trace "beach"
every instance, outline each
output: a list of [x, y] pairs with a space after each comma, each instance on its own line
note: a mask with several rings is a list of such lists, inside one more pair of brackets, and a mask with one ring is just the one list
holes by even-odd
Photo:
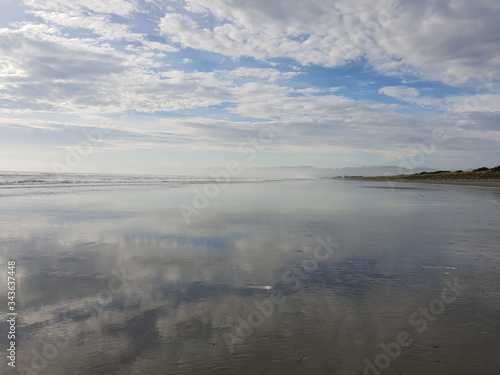
[[182, 0], [87, 0], [5, 1], [0, 16], [0, 354], [0, 375], [471, 375], [500, 374], [500, 1], [310, 0], [306, 1]]
[[402, 175], [374, 176], [367, 177], [359, 176], [346, 176], [343, 178], [334, 178], [340, 180], [371, 181], [384, 181], [392, 185], [399, 182], [420, 183], [473, 186], [494, 187], [500, 187], [500, 172], [495, 168], [491, 169], [485, 168], [479, 169], [472, 171], [458, 171], [454, 172], [446, 171], [424, 172], [416, 174]]
[[490, 187], [500, 187], [500, 180], [469, 180], [447, 179], [416, 179], [393, 178], [373, 177], [362, 177], [360, 178], [355, 177], [351, 178], [340, 178], [336, 180], [345, 180], [368, 181], [383, 181], [391, 183], [415, 183], [434, 184], [457, 185], [467, 186]]
[[[410, 182], [422, 183], [444, 184], [451, 185], [475, 186], [492, 187], [500, 187], [500, 180], [436, 180], [432, 181], [426, 180], [415, 180]], [[400, 182], [406, 182], [402, 180]], [[411, 181], [406, 181], [407, 183]]]
[[[383, 181], [292, 180], [214, 181], [204, 179], [91, 177], [68, 178], [63, 183], [43, 177], [11, 178], [0, 187], [0, 234], [3, 246], [0, 263], [5, 270], [9, 261], [16, 261], [16, 297], [18, 312], [16, 346], [17, 368], [42, 374], [125, 374], [221, 374], [372, 374], [384, 367], [383, 374], [495, 374], [500, 340], [499, 299], [500, 261], [498, 250], [500, 188], [399, 183], [394, 190]], [[7, 306], [7, 290], [1, 286], [0, 306]], [[9, 348], [6, 336], [0, 337], [0, 346]], [[2, 333], [8, 325], [0, 322]]]

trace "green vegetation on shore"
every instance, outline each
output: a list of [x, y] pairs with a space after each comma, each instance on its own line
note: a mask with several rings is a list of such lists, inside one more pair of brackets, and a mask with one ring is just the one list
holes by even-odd
[[500, 181], [500, 165], [491, 169], [483, 167], [468, 172], [458, 171], [453, 172], [449, 171], [421, 172], [417, 174], [407, 175], [378, 176], [374, 177], [348, 177], [344, 179], [353, 180], [368, 180], [379, 181], [383, 180], [392, 181], [479, 181]]

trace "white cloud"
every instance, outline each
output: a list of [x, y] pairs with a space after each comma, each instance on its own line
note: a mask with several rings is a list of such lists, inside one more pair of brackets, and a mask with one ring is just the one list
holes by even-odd
[[388, 55], [401, 60], [401, 69], [410, 69], [427, 79], [437, 80], [456, 85], [462, 84], [473, 78], [493, 74], [496, 78], [500, 77], [500, 57], [498, 53], [500, 49], [500, 40], [497, 36], [500, 32], [500, 26], [497, 21], [500, 14], [500, 4], [495, 1], [482, 0], [472, 3], [466, 0], [441, 1], [409, 1], [400, 16], [381, 30], [378, 41]]
[[142, 45], [152, 50], [157, 50], [170, 53], [179, 51], [178, 50], [178, 49], [170, 45], [169, 45], [162, 43], [151, 41], [142, 40]]
[[270, 82], [274, 82], [280, 79], [290, 79], [295, 76], [301, 74], [297, 72], [282, 72], [276, 69], [268, 68], [270, 69], [254, 68], [238, 68], [229, 72], [224, 72], [227, 76], [235, 78], [251, 77], [268, 80]]
[[187, 47], [218, 53], [235, 58], [249, 56], [259, 59], [269, 59], [281, 57], [291, 58], [303, 65], [316, 64], [328, 67], [340, 66], [352, 59], [365, 57], [375, 69], [385, 74], [410, 76], [439, 81], [454, 85], [464, 84], [471, 79], [491, 74], [496, 78], [500, 78], [500, 38], [500, 25], [497, 21], [500, 15], [500, 2], [484, 0], [472, 3], [467, 0], [408, 1], [400, 2], [391, 0], [376, 2], [361, 0], [341, 0], [336, 2], [288, 0], [258, 0], [250, 2], [236, 2], [224, 0], [185, 0], [185, 8], [191, 12], [211, 14], [217, 23], [213, 28], [202, 27], [188, 15], [167, 13], [160, 22], [160, 30], [173, 41]]
[[179, 50], [170, 45], [153, 41], [147, 40], [143, 33], [132, 32], [130, 26], [126, 24], [111, 21], [111, 16], [116, 15], [124, 17], [130, 17], [134, 12], [139, 10], [136, 4], [128, 1], [120, 0], [96, 1], [84, 1], [56, 0], [42, 2], [38, 1], [26, 0], [25, 3], [33, 8], [27, 12], [41, 19], [47, 24], [59, 27], [74, 29], [86, 29], [91, 31], [105, 41], [117, 41], [122, 40], [141, 43], [145, 50], [156, 50], [164, 52], [175, 52]]
[[114, 23], [110, 22], [110, 17], [107, 15], [72, 15], [68, 12], [40, 11], [34, 11], [33, 15], [44, 20], [46, 23], [69, 28], [78, 28], [87, 29], [98, 35], [102, 38], [111, 41], [116, 40], [139, 41], [143, 39], [143, 35], [130, 32], [128, 25]]
[[63, 37], [55, 30], [43, 25], [24, 24], [18, 30], [0, 29], [1, 40], [0, 45], [0, 64], [9, 67], [15, 67], [17, 73], [12, 75], [12, 69], [8, 68], [6, 72], [0, 70], [3, 80], [3, 84], [9, 86], [9, 90], [1, 93], [3, 98], [1, 107], [5, 110], [14, 109], [31, 109], [56, 110], [67, 106], [72, 97], [81, 98], [92, 94], [93, 87], [89, 84], [100, 78], [124, 71], [126, 60], [112, 49], [106, 46], [96, 46], [83, 39], [72, 39]]
[[[285, 96], [293, 90], [270, 84], [251, 83], [232, 89], [232, 97], [237, 104], [233, 111], [237, 115], [262, 118], [265, 122], [243, 121], [235, 121], [202, 117], [180, 118], [131, 117], [125, 122], [112, 122], [111, 128], [115, 129], [101, 147], [102, 150], [177, 147], [234, 151], [242, 143], [255, 136], [260, 129], [268, 128], [271, 123], [284, 122], [285, 130], [277, 135], [271, 146], [275, 151], [290, 152], [335, 152], [339, 150], [352, 151], [360, 148], [387, 153], [399, 151], [404, 143], [415, 137], [425, 137], [439, 121], [435, 120], [426, 121], [395, 112], [396, 105], [381, 105], [374, 102], [362, 102], [336, 95], [293, 97]], [[68, 117], [58, 122], [20, 119], [0, 122], [4, 126], [13, 126], [18, 129], [24, 127], [57, 134], [46, 138], [59, 145], [58, 139], [66, 134], [81, 134], [81, 128], [95, 127], [102, 121], [98, 116], [80, 115], [76, 117]], [[179, 83], [183, 83], [183, 75], [180, 73], [171, 77]], [[146, 101], [140, 105], [147, 105]], [[440, 120], [442, 126], [444, 121]]]
[[114, 14], [125, 17], [131, 16], [132, 13], [137, 10], [137, 6], [134, 1], [120, 0], [47, 0], [43, 1], [35, 0], [24, 0], [24, 3], [34, 9], [38, 9], [48, 11], [61, 11], [73, 15], [80, 15], [85, 11], [90, 11], [102, 14]]
[[156, 51], [175, 52], [174, 48], [165, 44], [144, 39], [142, 35], [131, 33], [128, 27], [109, 28], [114, 37], [142, 43], [142, 47], [135, 45], [127, 45], [120, 51], [105, 41], [88, 38], [71, 37], [61, 31], [60, 26], [93, 28], [97, 31], [107, 28], [107, 16], [96, 15], [71, 17], [64, 13], [44, 13], [43, 17], [50, 25], [30, 23], [18, 24], [0, 30], [0, 78], [0, 100], [2, 113], [34, 111], [62, 113], [118, 113], [128, 110], [147, 112], [169, 111], [217, 105], [226, 102], [237, 102], [242, 97], [234, 81], [245, 77], [273, 82], [290, 79], [300, 72], [281, 72], [276, 69], [258, 69], [242, 68], [231, 71], [197, 72], [188, 73], [172, 69], [164, 61], [165, 55]]
[[[86, 113], [110, 112], [117, 113], [128, 110], [149, 111], [165, 111], [218, 104], [229, 98], [229, 94], [224, 92], [224, 79], [215, 78], [213, 74], [187, 74], [177, 71], [168, 71], [168, 65], [157, 61], [165, 56], [152, 51], [136, 53], [121, 52], [104, 43], [96, 44], [93, 39], [71, 38], [62, 35], [57, 28], [27, 23], [20, 25], [15, 29], [0, 29], [0, 94], [1, 112], [32, 111]], [[153, 42], [146, 42], [153, 48], [160, 48]], [[150, 69], [160, 69], [160, 73], [153, 73]]]
[[[42, 11], [32, 11], [34, 16], [44, 20], [48, 24], [57, 27], [62, 27], [74, 29], [86, 29], [99, 36], [99, 39], [105, 41], [118, 41], [123, 40], [133, 42], [139, 42], [145, 50], [155, 50], [169, 53], [178, 51], [178, 49], [168, 44], [147, 40], [144, 34], [131, 32], [128, 25], [111, 22], [109, 15], [99, 15], [73, 14], [66, 12]], [[140, 52], [140, 48], [135, 50]]]
[[488, 89], [486, 86], [475, 95], [470, 95], [448, 96], [442, 99], [425, 96], [421, 95], [420, 91], [413, 87], [399, 86], [387, 86], [379, 89], [379, 93], [393, 97], [397, 100], [418, 105], [424, 107], [434, 108], [443, 110], [447, 114], [460, 114], [477, 112], [486, 113], [500, 113], [500, 95], [496, 94], [493, 88]]
[[379, 89], [379, 93], [389, 96], [393, 97], [398, 100], [418, 105], [424, 107], [431, 107], [438, 108], [442, 107], [442, 100], [437, 98], [433, 98], [424, 96], [421, 96], [420, 92], [416, 88], [403, 86], [386, 86]]
[[465, 112], [469, 112], [500, 113], [500, 95], [496, 94], [492, 94], [486, 93], [487, 94], [474, 95], [452, 96], [445, 98], [446, 108], [450, 111], [456, 113]]
[[[490, 82], [499, 76], [497, 18], [499, 6], [483, 0], [472, 7], [462, 0], [406, 1], [400, 6], [391, 6], [392, 1], [342, 0], [337, 1], [219, 0], [193, 0], [170, 2], [172, 7], [146, 0], [154, 9], [150, 12], [131, 1], [36, 1], [28, 0], [30, 22], [10, 24], [9, 28], [0, 29], [0, 113], [7, 119], [0, 121], [3, 136], [27, 140], [40, 139], [58, 149], [78, 138], [82, 127], [92, 126], [94, 116], [131, 111], [141, 112], [142, 116], [122, 122], [101, 146], [100, 151], [178, 147], [208, 150], [232, 150], [280, 117], [286, 124], [286, 130], [277, 137], [271, 147], [275, 152], [320, 153], [351, 152], [359, 150], [391, 156], [403, 156], [414, 148], [414, 140], [428, 138], [434, 128], [447, 128], [455, 121], [453, 146], [441, 145], [438, 153], [451, 154], [459, 147], [491, 152], [493, 143], [499, 141], [498, 130], [500, 100], [493, 84], [485, 83], [477, 95], [465, 94], [438, 98], [427, 96], [428, 91], [410, 86], [417, 79], [431, 79], [457, 85], [482, 75]], [[349, 98], [363, 96], [344, 87], [339, 95], [339, 88], [315, 84], [316, 72], [304, 68], [308, 63], [337, 68], [350, 60], [362, 58], [385, 75], [409, 78], [406, 82], [380, 88], [379, 93], [431, 110], [450, 112], [449, 117], [399, 113], [408, 107]], [[234, 69], [236, 59], [244, 56], [268, 60], [269, 64], [244, 64]], [[179, 47], [215, 52], [233, 59], [190, 51], [188, 59]], [[188, 117], [164, 119], [155, 112], [179, 111]], [[65, 121], [39, 120], [45, 116], [73, 115]], [[132, 16], [147, 13], [147, 28]], [[154, 28], [158, 22], [162, 34], [173, 43], [164, 43]], [[329, 85], [335, 84], [334, 76], [343, 72], [330, 70]], [[353, 70], [352, 83], [360, 79]], [[192, 71], [193, 67], [208, 71]]]

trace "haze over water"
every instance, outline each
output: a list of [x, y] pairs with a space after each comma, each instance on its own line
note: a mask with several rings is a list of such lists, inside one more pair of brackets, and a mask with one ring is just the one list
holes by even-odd
[[[383, 182], [315, 180], [299, 181], [264, 181], [231, 183], [187, 224], [179, 211], [179, 203], [192, 204], [194, 188], [203, 189], [203, 181], [160, 181], [143, 184], [124, 183], [60, 186], [4, 184], [0, 191], [0, 238], [2, 245], [0, 263], [5, 270], [8, 259], [17, 261], [18, 344], [18, 365], [40, 374], [64, 375], [69, 374], [360, 374], [384, 352], [380, 344], [396, 342], [401, 332], [407, 332], [412, 341], [380, 372], [386, 374], [498, 374], [500, 338], [500, 255], [498, 244], [500, 189], [496, 188], [399, 183], [392, 188]], [[411, 323], [411, 315], [442, 297], [446, 282], [466, 287], [450, 302], [432, 305], [444, 308], [427, 319], [420, 314]], [[1, 285], [0, 306], [7, 306], [7, 290]], [[326, 243], [331, 250], [314, 253]], [[0, 367], [7, 368], [5, 356], [0, 357]], [[7, 338], [0, 336], [1, 347], [7, 347]], [[1, 333], [8, 325], [0, 322]]]

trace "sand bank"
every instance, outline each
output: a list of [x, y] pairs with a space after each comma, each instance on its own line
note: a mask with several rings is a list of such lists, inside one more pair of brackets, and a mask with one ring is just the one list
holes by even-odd
[[438, 184], [458, 185], [471, 186], [496, 187], [500, 187], [500, 180], [470, 180], [444, 179], [440, 180], [422, 179], [405, 179], [397, 178], [399, 179], [387, 178], [382, 177], [380, 178], [361, 177], [359, 178], [342, 178], [337, 180], [348, 180], [371, 181], [385, 181], [393, 183], [405, 182], [406, 183], [415, 183]]

